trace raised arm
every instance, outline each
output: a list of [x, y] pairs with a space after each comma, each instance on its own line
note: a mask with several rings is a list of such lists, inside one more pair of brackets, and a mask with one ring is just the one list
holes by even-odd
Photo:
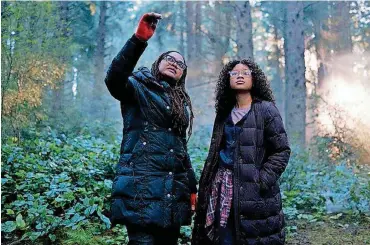
[[134, 35], [129, 39], [121, 50], [118, 54], [113, 60], [108, 70], [105, 80], [106, 85], [108, 89], [112, 96], [118, 100], [123, 101], [129, 95], [128, 90], [128, 78], [132, 73], [140, 57], [144, 51], [147, 46], [147, 42], [153, 35], [157, 25], [158, 21], [161, 17], [161, 15], [154, 13], [147, 13], [142, 16], [139, 22], [138, 26]]

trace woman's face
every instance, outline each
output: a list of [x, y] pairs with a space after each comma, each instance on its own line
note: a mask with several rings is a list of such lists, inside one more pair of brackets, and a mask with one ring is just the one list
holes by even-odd
[[159, 71], [161, 74], [173, 79], [177, 81], [179, 81], [183, 74], [183, 71], [186, 67], [184, 60], [184, 59], [179, 53], [175, 52], [170, 52], [172, 53], [167, 54], [162, 60], [159, 65]]
[[230, 87], [235, 90], [248, 90], [250, 91], [252, 87], [252, 76], [251, 71], [247, 65], [242, 64], [238, 64], [229, 72], [230, 78]]

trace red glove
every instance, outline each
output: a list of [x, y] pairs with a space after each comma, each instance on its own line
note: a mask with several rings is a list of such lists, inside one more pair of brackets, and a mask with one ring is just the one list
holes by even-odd
[[163, 18], [162, 17], [160, 14], [155, 13], [151, 12], [153, 13], [147, 13], [142, 16], [140, 20], [137, 28], [135, 34], [136, 37], [142, 41], [146, 41], [150, 39], [153, 35], [157, 25], [159, 19]]
[[191, 204], [191, 211], [195, 212], [197, 201], [197, 195], [196, 193], [192, 193], [191, 196], [190, 200]]

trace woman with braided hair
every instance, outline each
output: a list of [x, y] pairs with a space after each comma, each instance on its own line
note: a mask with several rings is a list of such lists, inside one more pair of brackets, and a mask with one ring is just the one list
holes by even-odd
[[216, 116], [209, 153], [201, 177], [199, 185], [199, 193], [192, 239], [192, 245], [218, 244], [223, 245], [267, 245], [284, 244], [285, 236], [283, 228], [285, 223], [278, 180], [287, 166], [290, 155], [290, 149], [287, 137], [280, 114], [274, 103], [272, 92], [263, 71], [252, 60], [230, 61], [223, 69], [220, 74], [216, 90]]
[[183, 56], [175, 51], [170, 51], [163, 54], [153, 63], [151, 70], [145, 67], [138, 68], [134, 73], [134, 67], [147, 46], [147, 42], [153, 35], [161, 15], [154, 13], [147, 13], [141, 18], [135, 34], [131, 37], [111, 63], [105, 81], [109, 91], [113, 97], [120, 101], [123, 120], [123, 136], [120, 153], [120, 158], [116, 168], [116, 176], [113, 182], [112, 191], [111, 220], [112, 224], [126, 224], [129, 238], [129, 244], [176, 244], [180, 233], [180, 226], [191, 224], [191, 216], [195, 208], [196, 187], [197, 183], [187, 150], [187, 141], [191, 134], [193, 116], [190, 98], [185, 90], [185, 80], [187, 72], [187, 67]]

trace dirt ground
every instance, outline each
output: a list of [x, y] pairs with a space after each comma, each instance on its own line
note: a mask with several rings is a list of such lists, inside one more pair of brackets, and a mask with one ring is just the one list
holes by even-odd
[[297, 227], [296, 231], [288, 233], [287, 238], [286, 245], [345, 245], [350, 244], [357, 245], [370, 244], [370, 218], [368, 217], [361, 220], [337, 220], [333, 221], [329, 220], [322, 222], [312, 223], [300, 221], [288, 222], [287, 226], [292, 225]]

